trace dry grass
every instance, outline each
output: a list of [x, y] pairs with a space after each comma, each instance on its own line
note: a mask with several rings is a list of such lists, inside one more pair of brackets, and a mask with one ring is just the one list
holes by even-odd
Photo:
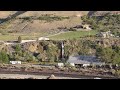
[[[25, 39], [36, 39], [38, 37], [45, 36], [51, 33], [53, 34], [57, 32], [58, 29], [56, 28], [61, 27], [65, 27], [69, 28], [74, 26], [80, 24], [81, 20], [80, 17], [76, 17], [76, 15], [83, 15], [87, 13], [87, 11], [28, 11], [19, 16], [17, 17], [24, 17], [33, 16], [38, 17], [43, 14], [53, 14], [59, 16], [67, 16], [71, 18], [69, 19], [65, 19], [61, 21], [57, 21], [49, 22], [38, 20], [32, 20], [32, 24], [30, 21], [29, 23], [22, 31], [22, 29], [25, 25], [28, 22], [21, 22], [23, 21], [19, 19], [13, 20], [9, 22], [6, 22], [2, 27], [4, 28], [0, 28], [0, 30], [6, 30], [6, 32], [11, 31], [18, 31], [15, 33], [11, 33], [13, 34], [9, 33], [8, 35], [0, 35], [0, 40], [15, 40], [20, 36], [22, 35], [22, 38]], [[0, 18], [3, 18], [8, 16], [11, 15], [17, 11], [0, 11]]]

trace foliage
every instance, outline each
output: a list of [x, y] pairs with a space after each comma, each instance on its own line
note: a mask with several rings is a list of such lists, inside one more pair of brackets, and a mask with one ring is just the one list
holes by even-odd
[[[107, 63], [120, 64], [120, 47], [118, 46], [105, 47], [100, 46], [92, 40], [86, 39], [87, 40], [83, 39], [73, 39], [71, 40], [64, 40], [64, 55], [65, 61], [68, 60], [69, 56], [74, 55], [96, 55], [99, 59], [100, 57], [100, 60]], [[25, 49], [24, 50], [24, 45], [22, 48], [19, 43], [18, 45], [17, 45], [13, 48], [15, 52], [14, 52], [10, 54], [9, 55], [9, 52], [7, 56], [7, 51], [3, 53], [6, 53], [6, 55], [3, 54], [2, 53], [0, 57], [2, 63], [2, 60], [2, 55], [4, 55], [6, 57], [3, 61], [6, 60], [6, 61], [9, 60], [20, 60], [26, 62], [35, 62], [39, 61], [40, 63], [45, 62], [53, 63], [58, 62], [61, 60], [61, 41], [42, 41], [38, 42], [35, 43], [38, 43], [37, 50], [36, 48], [37, 52], [30, 52], [29, 50]], [[93, 51], [97, 50], [96, 51], [96, 52]], [[33, 54], [36, 53], [38, 54]], [[7, 58], [8, 57], [8, 60]]]
[[4, 63], [8, 63], [9, 62], [9, 58], [7, 53], [6, 52], [2, 50], [0, 53], [0, 62]]
[[21, 50], [21, 47], [18, 43], [15, 47], [15, 51], [18, 52]]
[[[120, 64], [120, 52], [119, 50], [118, 52], [118, 47], [116, 45], [115, 48], [109, 47], [103, 48], [105, 47], [100, 47], [96, 49], [96, 56], [98, 57], [103, 61], [107, 63]], [[120, 51], [120, 47], [119, 49]]]
[[101, 15], [101, 17], [95, 16], [90, 17], [86, 16], [84, 16], [82, 17], [83, 23], [86, 23], [91, 25], [93, 29], [99, 30], [102, 31], [111, 31], [113, 35], [114, 34], [116, 36], [120, 36], [120, 15], [115, 14], [117, 15], [112, 15], [106, 14], [106, 15], [102, 17]]
[[60, 21], [64, 19], [69, 19], [69, 17], [65, 17], [57, 16], [52, 16], [48, 14], [44, 15], [43, 15], [38, 18], [40, 20], [44, 20], [48, 22], [55, 21]]
[[18, 38], [18, 43], [21, 43], [22, 39], [20, 35]]

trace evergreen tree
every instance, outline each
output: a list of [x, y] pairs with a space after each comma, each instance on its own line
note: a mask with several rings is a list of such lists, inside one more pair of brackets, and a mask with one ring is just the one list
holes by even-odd
[[9, 58], [6, 52], [5, 51], [1, 51], [0, 54], [0, 62], [4, 63], [8, 63], [9, 62]]
[[18, 43], [21, 43], [22, 41], [22, 39], [20, 35], [18, 38]]

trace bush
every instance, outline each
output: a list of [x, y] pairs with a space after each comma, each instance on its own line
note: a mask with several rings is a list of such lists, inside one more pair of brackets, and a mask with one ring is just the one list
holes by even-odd
[[4, 63], [8, 63], [9, 61], [9, 59], [7, 53], [5, 51], [1, 51], [0, 54], [0, 62]]
[[21, 47], [18, 43], [15, 47], [15, 51], [17, 52], [21, 51]]
[[21, 43], [22, 41], [22, 39], [20, 35], [18, 38], [18, 43]]
[[60, 21], [64, 19], [69, 19], [69, 17], [65, 17], [55, 16], [51, 16], [47, 14], [45, 15], [43, 15], [37, 18], [40, 20], [44, 20], [48, 22], [55, 21]]

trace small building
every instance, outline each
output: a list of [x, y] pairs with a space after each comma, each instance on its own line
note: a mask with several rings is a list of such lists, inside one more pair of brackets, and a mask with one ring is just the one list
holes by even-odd
[[10, 61], [11, 64], [21, 64], [21, 61]]
[[81, 55], [78, 55], [74, 56], [70, 56], [67, 62], [70, 63], [74, 63], [76, 65], [82, 65], [84, 67], [92, 65], [104, 65], [105, 63], [99, 61], [96, 57], [97, 56], [93, 56]]

